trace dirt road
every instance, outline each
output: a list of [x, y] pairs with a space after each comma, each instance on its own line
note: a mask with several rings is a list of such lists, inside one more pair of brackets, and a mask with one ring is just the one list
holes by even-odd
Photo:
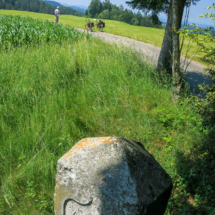
[[[114, 35], [108, 33], [102, 32], [88, 32], [94, 36], [98, 37], [107, 42], [121, 43], [121, 44], [131, 48], [135, 50], [141, 54], [142, 56], [153, 64], [157, 65], [159, 55], [161, 49], [152, 45], [142, 42], [141, 42], [135, 40], [120, 36]], [[201, 93], [198, 87], [199, 84], [211, 84], [211, 82], [204, 76], [203, 75], [203, 69], [205, 66], [197, 62], [193, 61], [192, 61], [187, 68], [188, 82], [190, 85], [192, 94], [194, 95], [198, 95]], [[185, 58], [181, 56], [182, 68], [184, 68], [184, 64]], [[87, 30], [81, 29], [76, 29], [82, 32], [86, 31]], [[187, 63], [186, 61], [185, 64]]]

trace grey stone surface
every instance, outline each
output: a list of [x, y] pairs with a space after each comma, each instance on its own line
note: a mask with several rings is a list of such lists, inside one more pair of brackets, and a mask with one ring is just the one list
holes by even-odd
[[145, 214], [160, 215], [164, 214], [171, 191], [172, 187], [172, 181], [170, 177], [154, 158], [147, 151], [140, 143], [123, 138], [111, 137], [104, 137], [102, 138], [87, 138], [80, 141], [67, 153], [63, 157], [59, 159], [57, 166], [57, 171], [55, 193], [54, 199], [55, 203], [55, 215], [136, 215]]

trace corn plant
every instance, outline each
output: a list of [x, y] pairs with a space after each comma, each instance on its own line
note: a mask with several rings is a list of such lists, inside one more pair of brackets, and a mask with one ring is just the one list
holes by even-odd
[[72, 41], [85, 35], [77, 31], [72, 28], [67, 27], [60, 24], [54, 24], [54, 22], [38, 20], [30, 17], [26, 17], [6, 15], [0, 15], [0, 48], [7, 48], [19, 46], [26, 44], [27, 45], [34, 45], [49, 42], [60, 43], [64, 40], [70, 40]]

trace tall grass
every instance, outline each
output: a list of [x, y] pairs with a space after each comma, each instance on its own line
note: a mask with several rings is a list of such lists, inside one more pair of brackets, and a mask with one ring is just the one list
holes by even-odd
[[1, 188], [0, 209], [0, 214], [53, 214], [53, 196], [55, 183], [56, 165], [57, 160], [65, 153], [79, 140], [86, 137], [107, 136], [120, 136], [141, 141], [172, 176], [175, 172], [174, 161], [174, 152], [179, 148], [189, 149], [193, 142], [198, 142], [200, 135], [192, 109], [184, 103], [178, 106], [172, 104], [171, 86], [163, 86], [153, 73], [154, 69], [148, 65], [136, 54], [124, 48], [104, 43], [100, 40], [92, 39], [88, 40], [84, 38], [74, 43], [65, 42], [61, 45], [57, 44], [54, 46], [44, 45], [28, 48], [23, 47], [14, 52], [2, 53], [0, 60], [0, 142], [1, 146], [0, 157], [0, 184]]
[[[106, 26], [104, 32], [129, 38], [143, 42], [151, 44], [157, 47], [161, 47], [162, 45], [165, 29], [161, 29], [139, 26], [134, 26], [123, 22], [112, 20], [105, 20]], [[185, 39], [182, 51], [182, 55], [189, 58], [193, 58], [197, 61], [203, 63], [199, 58], [203, 56], [203, 54], [197, 51], [198, 47], [196, 43], [194, 43], [187, 39]], [[60, 17], [59, 23], [67, 26], [84, 29], [86, 22], [86, 18], [69, 15], [63, 15], [63, 13]], [[38, 13], [22, 11], [12, 10], [0, 10], [0, 14], [9, 15], [29, 16], [37, 19], [48, 20], [54, 22], [54, 16], [52, 15]], [[189, 50], [189, 53], [187, 57], [187, 50]], [[214, 47], [214, 44], [209, 44], [213, 47]], [[94, 30], [97, 31], [96, 27]]]
[[[194, 107], [187, 99], [182, 99], [179, 104], [172, 104], [172, 87], [169, 80], [161, 83], [154, 69], [136, 53], [123, 47], [105, 43], [99, 40], [77, 32], [69, 28], [61, 29], [69, 34], [57, 34], [56, 38], [61, 37], [61, 42], [54, 40], [45, 41], [42, 35], [39, 43], [34, 40], [27, 40], [17, 46], [11, 42], [14, 37], [7, 37], [7, 35], [14, 35], [17, 26], [11, 16], [11, 22], [4, 21], [9, 25], [2, 38], [10, 44], [13, 49], [1, 50], [0, 55], [0, 208], [0, 214], [6, 215], [13, 214], [53, 214], [53, 198], [57, 160], [65, 153], [79, 140], [86, 137], [107, 136], [120, 136], [140, 141], [173, 178], [174, 189], [166, 213], [167, 215], [190, 214], [213, 214], [215, 202], [213, 198], [215, 187], [213, 182], [214, 174], [214, 157], [209, 151], [203, 137], [203, 130], [200, 116], [194, 112]], [[19, 17], [21, 32], [26, 32], [27, 38], [33, 35], [32, 23], [40, 24], [44, 22]], [[63, 26], [46, 23], [41, 33], [48, 31], [52, 32]], [[30, 31], [26, 26], [31, 26]]]

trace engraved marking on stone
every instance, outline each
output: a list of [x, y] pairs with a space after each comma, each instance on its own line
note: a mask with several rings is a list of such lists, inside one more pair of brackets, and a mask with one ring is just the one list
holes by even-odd
[[[63, 209], [64, 207], [63, 215], [66, 215], [66, 206], [69, 201], [73, 201], [78, 204], [82, 206], [90, 206], [92, 204], [93, 200], [92, 196], [91, 199], [88, 203], [81, 203], [73, 199], [69, 199], [65, 200], [64, 205]], [[75, 212], [73, 215], [74, 215], [77, 213]]]

